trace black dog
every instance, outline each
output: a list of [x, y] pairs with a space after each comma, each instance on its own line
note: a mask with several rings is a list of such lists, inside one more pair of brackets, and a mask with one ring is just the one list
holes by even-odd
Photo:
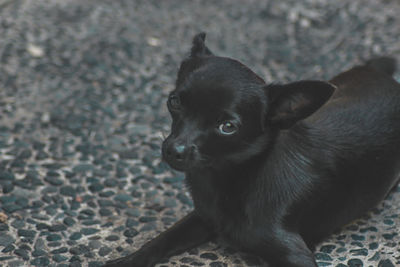
[[391, 77], [396, 67], [392, 58], [379, 58], [340, 74], [329, 82], [315, 81], [301, 81], [283, 85], [266, 85], [262, 79], [238, 61], [228, 58], [214, 56], [204, 44], [205, 34], [201, 33], [194, 38], [190, 56], [183, 61], [179, 71], [175, 89], [169, 96], [168, 107], [173, 119], [172, 130], [162, 147], [163, 158], [175, 169], [186, 172], [186, 182], [194, 200], [195, 210], [136, 252], [124, 258], [109, 262], [106, 266], [152, 266], [162, 259], [184, 251], [219, 236], [238, 249], [260, 256], [272, 267], [304, 267], [317, 266], [312, 251], [316, 244], [335, 230], [363, 214], [381, 201], [398, 182], [400, 171], [400, 85]]

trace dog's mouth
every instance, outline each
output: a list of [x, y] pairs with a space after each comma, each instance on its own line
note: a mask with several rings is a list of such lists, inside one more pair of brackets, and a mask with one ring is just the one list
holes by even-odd
[[184, 163], [185, 162], [180, 163], [169, 161], [164, 158], [164, 161], [173, 169], [177, 171], [186, 172], [188, 169], [188, 164]]

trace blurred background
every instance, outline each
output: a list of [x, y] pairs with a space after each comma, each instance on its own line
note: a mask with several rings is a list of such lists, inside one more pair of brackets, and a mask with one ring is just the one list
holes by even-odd
[[[166, 96], [173, 88], [179, 63], [189, 51], [192, 37], [201, 30], [207, 32], [207, 45], [215, 54], [240, 59], [268, 82], [285, 82], [303, 79], [329, 79], [335, 74], [376, 55], [390, 55], [400, 59], [400, 2], [396, 0], [374, 0], [332, 1], [314, 0], [247, 1], [119, 0], [0, 0], [0, 266], [100, 266], [103, 261], [125, 255], [137, 249], [146, 241], [168, 227], [192, 209], [192, 203], [183, 182], [183, 175], [172, 170], [160, 160], [160, 146], [163, 134], [168, 135], [170, 120], [165, 106]], [[396, 191], [385, 202], [363, 218], [344, 228], [318, 247], [316, 253], [319, 266], [400, 266], [400, 190]], [[221, 244], [210, 243], [173, 258], [159, 266], [263, 266], [259, 259], [235, 251]]]

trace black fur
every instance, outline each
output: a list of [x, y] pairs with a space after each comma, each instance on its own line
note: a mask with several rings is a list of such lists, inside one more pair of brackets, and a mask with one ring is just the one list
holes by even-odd
[[270, 267], [304, 267], [317, 266], [312, 251], [315, 245], [335, 230], [357, 218], [380, 202], [398, 182], [400, 171], [400, 85], [390, 76], [395, 70], [394, 60], [390, 58], [379, 58], [340, 74], [328, 82], [316, 81], [302, 81], [284, 85], [266, 85], [262, 79], [241, 63], [233, 59], [214, 56], [204, 44], [206, 34], [202, 33], [194, 38], [190, 56], [183, 62], [179, 71], [175, 90], [171, 94], [167, 104], [173, 119], [171, 133], [165, 141], [162, 148], [163, 158], [174, 168], [185, 172], [187, 182], [196, 208], [174, 226], [129, 256], [110, 262], [105, 266], [152, 266], [161, 260], [218, 237], [225, 239], [230, 245], [263, 258]]

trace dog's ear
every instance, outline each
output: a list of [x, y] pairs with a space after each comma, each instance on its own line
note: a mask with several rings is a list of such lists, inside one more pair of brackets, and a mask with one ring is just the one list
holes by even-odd
[[190, 57], [196, 57], [207, 56], [212, 55], [212, 53], [207, 47], [205, 44], [206, 33], [202, 32], [194, 36], [192, 43], [191, 54], [190, 52]]
[[307, 117], [313, 113], [323, 105], [331, 96], [335, 90], [335, 86], [331, 83], [320, 81], [301, 81], [283, 85], [271, 85], [266, 88], [269, 101], [269, 106], [267, 116], [269, 122], [282, 128], [288, 128], [298, 121]]

